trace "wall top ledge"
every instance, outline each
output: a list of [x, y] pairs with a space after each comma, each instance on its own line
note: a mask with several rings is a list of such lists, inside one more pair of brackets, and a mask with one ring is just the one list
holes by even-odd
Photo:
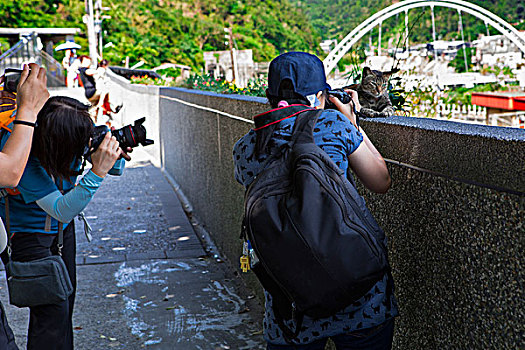
[[516, 128], [501, 127], [475, 124], [472, 124], [426, 118], [396, 116], [388, 118], [372, 118], [362, 119], [366, 123], [375, 123], [404, 126], [431, 131], [435, 131], [453, 133], [462, 135], [491, 138], [506, 141], [518, 141], [525, 142], [525, 130]]
[[[462, 135], [489, 138], [504, 141], [516, 141], [525, 142], [525, 130], [520, 129], [463, 123], [425, 118], [394, 116], [389, 118], [371, 118], [363, 119], [363, 123], [373, 123], [395, 125], [432, 131], [452, 133]], [[208, 97], [221, 98], [242, 102], [242, 101], [261, 104], [263, 108], [270, 109], [266, 98], [250, 96], [230, 94], [222, 94], [214, 92], [176, 87], [162, 87], [160, 93], [162, 95], [164, 91], [172, 90], [193, 95], [199, 95]], [[230, 110], [229, 113], [235, 114], [235, 112]], [[208, 104], [204, 100], [203, 105]], [[216, 107], [218, 110], [224, 108]], [[208, 107], [214, 108], [212, 106], [206, 105]], [[247, 116], [238, 116], [242, 118]]]
[[[396, 116], [388, 118], [369, 118], [361, 120], [369, 136], [385, 158], [433, 173], [443, 174], [450, 178], [467, 180], [482, 186], [506, 191], [512, 193], [525, 194], [525, 170], [523, 163], [525, 152], [525, 131], [521, 129], [469, 124], [423, 118]], [[240, 119], [244, 122], [250, 121], [253, 116], [270, 109], [265, 98], [238, 95], [218, 94], [213, 92], [179, 88], [160, 88], [160, 100], [174, 98], [197, 108], [201, 107], [209, 113], [217, 112], [227, 118]]]
[[217, 92], [199, 90], [183, 88], [175, 87], [163, 87], [162, 90], [173, 90], [199, 95], [214, 97], [219, 97], [224, 98], [241, 101], [261, 103], [262, 104], [267, 104], [267, 99], [262, 97], [250, 96], [245, 95], [227, 94], [215, 93]]
[[151, 85], [137, 84], [133, 84], [127, 79], [119, 75], [118, 75], [109, 69], [106, 72], [106, 73], [113, 83], [119, 84], [121, 86], [125, 88], [136, 92], [150, 94], [154, 95], [158, 95], [160, 90], [159, 86]]

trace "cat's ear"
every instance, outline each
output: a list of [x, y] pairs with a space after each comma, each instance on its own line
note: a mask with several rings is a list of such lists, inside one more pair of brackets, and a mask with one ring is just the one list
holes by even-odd
[[367, 78], [365, 77], [372, 73], [371, 69], [369, 68], [371, 67], [364, 67], [362, 74], [362, 79]]
[[383, 77], [388, 78], [392, 75], [400, 71], [399, 70], [398, 68], [393, 68], [391, 71], [383, 72]]

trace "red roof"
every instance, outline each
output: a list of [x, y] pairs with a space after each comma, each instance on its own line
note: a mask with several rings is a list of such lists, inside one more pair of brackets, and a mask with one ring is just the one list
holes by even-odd
[[514, 100], [514, 108], [517, 110], [525, 110], [525, 96], [520, 96], [522, 97], [515, 97]]
[[486, 107], [503, 109], [508, 110], [525, 110], [525, 93], [521, 92], [517, 93], [505, 92], [498, 92], [482, 93], [476, 92], [472, 94], [472, 104]]

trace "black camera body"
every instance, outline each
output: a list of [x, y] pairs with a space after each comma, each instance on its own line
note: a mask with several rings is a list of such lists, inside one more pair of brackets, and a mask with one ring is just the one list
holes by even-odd
[[[347, 92], [342, 89], [333, 89], [335, 90], [330, 90], [329, 89], [328, 94], [335, 97], [340, 100], [343, 104], [347, 104], [351, 102], [351, 97]], [[325, 109], [337, 109], [337, 108], [328, 98], [325, 103]]]
[[4, 90], [10, 92], [15, 93], [17, 92], [17, 88], [23, 71], [19, 69], [10, 68], [6, 68], [4, 74]]
[[[329, 89], [328, 94], [335, 97], [340, 100], [343, 104], [347, 104], [351, 103], [353, 112], [354, 112], [356, 119], [356, 123], [358, 127], [359, 125], [360, 118], [362, 118], [365, 116], [362, 113], [357, 111], [354, 103], [350, 94], [347, 93], [344, 89], [345, 88], [341, 88], [339, 89], [330, 90]], [[328, 99], [326, 99], [325, 105], [325, 109], [333, 109], [337, 110], [337, 107]]]
[[[133, 125], [127, 125], [119, 129], [112, 130], [111, 133], [116, 138], [119, 143], [120, 148], [124, 150], [128, 148], [133, 148], [139, 145], [146, 146], [154, 143], [152, 139], [147, 139], [146, 132], [146, 128], [142, 125], [145, 120], [145, 116], [135, 121]], [[107, 126], [103, 125], [95, 127], [91, 137], [91, 146], [86, 148], [83, 156], [88, 156], [97, 150], [108, 131]]]

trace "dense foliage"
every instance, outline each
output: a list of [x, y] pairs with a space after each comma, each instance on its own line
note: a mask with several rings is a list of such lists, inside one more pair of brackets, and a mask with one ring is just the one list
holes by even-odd
[[[102, 4], [110, 9], [104, 13], [112, 18], [103, 22], [104, 33], [103, 37], [104, 43], [113, 43], [104, 50], [104, 57], [114, 64], [119, 65], [129, 56], [131, 66], [141, 60], [145, 61], [145, 68], [158, 66], [162, 62], [170, 62], [188, 65], [195, 70], [201, 70], [203, 62], [203, 51], [223, 50], [227, 49], [224, 28], [232, 27], [236, 46], [240, 49], [253, 49], [255, 61], [268, 61], [280, 53], [289, 50], [317, 51], [319, 36], [313, 29], [305, 15], [292, 6], [288, 1], [270, 0], [266, 1], [252, 0], [104, 0]], [[0, 13], [7, 14], [0, 17], [0, 27], [80, 27], [85, 34], [85, 25], [82, 20], [84, 13], [84, 2], [76, 0], [0, 0]], [[81, 53], [87, 53], [87, 43], [85, 39], [80, 41], [83, 46]]]
[[[321, 39], [334, 38], [341, 39], [357, 25], [374, 13], [392, 4], [392, 0], [221, 0], [103, 0], [103, 6], [110, 8], [103, 13], [112, 17], [103, 22], [105, 50], [104, 55], [113, 65], [122, 65], [127, 56], [131, 65], [143, 60], [147, 69], [165, 62], [170, 62], [188, 65], [196, 72], [202, 69], [204, 51], [227, 50], [224, 28], [229, 27], [233, 28], [235, 43], [239, 49], [253, 49], [255, 61], [268, 61], [280, 53], [291, 50], [301, 50], [320, 54], [318, 45]], [[74, 0], [0, 0], [0, 27], [80, 27], [85, 35], [86, 29], [81, 17], [85, 14], [84, 1]], [[471, 0], [525, 30], [525, 0]], [[438, 36], [444, 39], [459, 39], [457, 10], [435, 7]], [[409, 38], [411, 42], [428, 42], [431, 38], [430, 9], [424, 8], [410, 11], [410, 23], [415, 25]], [[395, 46], [404, 32], [404, 15], [401, 14], [383, 23], [383, 47]], [[472, 40], [482, 33], [486, 33], [485, 23], [470, 15], [464, 14], [463, 18], [466, 40]], [[83, 47], [79, 53], [87, 53], [87, 41], [84, 35], [76, 39]], [[373, 45], [377, 45], [377, 27], [371, 34]], [[340, 62], [340, 68], [351, 63], [348, 57]], [[4, 51], [9, 45], [4, 37], [0, 42]], [[366, 46], [368, 37], [361, 42]], [[491, 29], [492, 35], [497, 33]]]
[[[79, 27], [84, 30], [84, 25], [81, 17], [85, 14], [83, 2], [72, 0], [64, 0], [60, 1], [48, 0], [0, 0], [0, 27], [14, 28], [35, 27]], [[6, 37], [0, 38], [1, 50], [3, 52], [10, 48], [18, 39], [13, 37], [10, 42]], [[87, 48], [87, 39], [80, 36], [77, 40], [82, 46]]]

